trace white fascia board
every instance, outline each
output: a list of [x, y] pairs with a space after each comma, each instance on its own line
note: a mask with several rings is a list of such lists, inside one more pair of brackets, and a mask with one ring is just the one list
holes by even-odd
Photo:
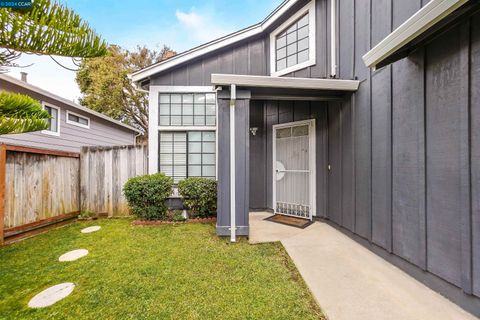
[[134, 82], [138, 82], [155, 74], [166, 70], [188, 61], [222, 48], [251, 37], [259, 34], [265, 31], [269, 27], [294, 5], [300, 0], [286, 0], [271, 14], [262, 22], [234, 33], [202, 45], [163, 61], [145, 68], [129, 75], [130, 79]]
[[470, 0], [432, 0], [391, 33], [362, 57], [367, 67], [375, 68], [377, 64], [378, 64], [394, 53], [399, 49], [419, 36], [454, 11], [469, 1]]
[[354, 80], [328, 79], [302, 78], [283, 77], [261, 76], [238, 75], [222, 74], [212, 74], [211, 78], [211, 82], [216, 85], [229, 85], [234, 84], [238, 87], [254, 87], [277, 88], [304, 89], [325, 90], [348, 91], [354, 91], [358, 90], [360, 81]]

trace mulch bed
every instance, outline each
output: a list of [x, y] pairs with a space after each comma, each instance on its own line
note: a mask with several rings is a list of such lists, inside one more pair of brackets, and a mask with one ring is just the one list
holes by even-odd
[[170, 221], [156, 220], [152, 221], [140, 220], [136, 220], [131, 223], [134, 225], [164, 225], [177, 224], [198, 223], [211, 223], [216, 222], [216, 217], [211, 217], [213, 218], [200, 218], [188, 219], [185, 221]]

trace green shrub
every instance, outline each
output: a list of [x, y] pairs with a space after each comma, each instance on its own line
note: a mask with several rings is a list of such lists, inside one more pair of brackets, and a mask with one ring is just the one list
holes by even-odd
[[162, 173], [156, 173], [158, 174], [147, 175], [130, 178], [125, 184], [123, 188], [123, 192], [126, 198], [132, 213], [141, 219], [146, 220], [162, 220], [166, 218], [167, 208], [165, 204], [166, 199], [170, 196], [172, 189], [173, 179]]
[[215, 215], [217, 207], [217, 184], [214, 180], [206, 178], [187, 178], [187, 179], [180, 181], [178, 185], [178, 190], [180, 194], [184, 199], [183, 201], [186, 208], [190, 210], [195, 216], [204, 217]]

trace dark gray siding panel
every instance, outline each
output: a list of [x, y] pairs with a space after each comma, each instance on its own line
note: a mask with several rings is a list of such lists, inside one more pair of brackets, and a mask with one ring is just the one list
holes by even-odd
[[424, 95], [423, 52], [419, 52], [406, 59], [396, 62], [392, 67], [393, 71], [392, 108], [392, 140], [393, 144], [392, 165], [392, 220], [393, 252], [403, 258], [426, 270], [425, 191], [425, 150], [424, 117]]
[[[235, 170], [236, 180], [236, 224], [238, 228], [237, 235], [248, 235], [249, 194], [247, 189], [249, 186], [249, 121], [250, 100], [237, 100], [235, 111], [235, 140], [236, 152], [235, 156], [236, 166]], [[219, 124], [217, 129], [219, 140], [218, 142], [219, 152], [218, 158], [225, 161], [219, 161], [218, 166], [218, 202], [217, 231], [220, 234], [225, 235], [229, 234], [230, 218], [230, 138], [229, 132], [230, 128], [229, 123], [230, 119], [229, 100], [218, 99], [218, 112]]]
[[341, 79], [352, 79], [354, 76], [354, 46], [355, 44], [354, 39], [355, 35], [354, 20], [355, 11], [354, 13], [355, 4], [354, 0], [344, 0], [338, 2], [339, 10], [339, 44], [338, 48], [339, 52], [339, 63], [338, 70]]
[[348, 98], [343, 104], [341, 111], [341, 120], [342, 126], [341, 133], [342, 139], [341, 144], [342, 164], [342, 220], [343, 226], [351, 231], [353, 231], [355, 227], [355, 175], [354, 169], [355, 165], [354, 160], [354, 124], [353, 120], [354, 114], [354, 109], [351, 98]]
[[249, 192], [250, 196], [250, 208], [255, 209], [261, 209], [268, 208], [266, 192], [267, 192], [266, 179], [267, 164], [266, 159], [266, 134], [265, 130], [264, 103], [263, 101], [251, 101], [250, 108], [250, 128], [258, 128], [256, 135], [250, 134], [250, 188]]
[[392, 195], [391, 188], [392, 167], [391, 166], [391, 93], [391, 67], [389, 66], [374, 73], [372, 77], [372, 183], [372, 241], [376, 244], [390, 251], [391, 251], [392, 207], [391, 199]]
[[317, 216], [323, 217], [327, 217], [328, 209], [327, 211], [328, 177], [327, 169], [328, 165], [328, 151], [327, 147], [328, 143], [328, 120], [327, 115], [328, 107], [326, 102], [320, 102], [311, 102], [311, 116], [316, 119], [316, 152], [317, 196]]
[[462, 286], [462, 217], [469, 208], [469, 198], [464, 196], [469, 194], [468, 169], [468, 49], [461, 48], [465, 45], [462, 35], [464, 28], [455, 28], [427, 47], [426, 56], [426, 86], [427, 178], [427, 241], [428, 269], [435, 274], [458, 286]]
[[363, 64], [362, 57], [364, 53], [368, 51], [370, 44], [370, 20], [365, 18], [369, 16], [370, 12], [370, 0], [355, 1], [355, 75], [362, 81], [359, 90], [355, 96], [355, 157], [356, 167], [355, 167], [356, 219], [355, 231], [363, 237], [371, 239], [371, 102], [370, 97], [371, 89], [370, 70]]
[[273, 161], [273, 156], [272, 152], [273, 148], [272, 144], [273, 140], [273, 130], [272, 126], [279, 123], [278, 106], [278, 101], [265, 101], [266, 127], [266, 139], [267, 153], [266, 157], [267, 161], [266, 177], [267, 181], [267, 208], [273, 208], [273, 167], [272, 169]]
[[342, 225], [342, 121], [340, 104], [334, 103], [329, 103], [328, 110], [328, 120], [329, 124], [328, 141], [329, 164], [330, 168], [328, 178], [328, 210], [327, 212], [328, 218], [337, 223]]
[[471, 35], [472, 39], [471, 58], [471, 123], [471, 175], [472, 189], [471, 193], [472, 197], [472, 224], [473, 246], [472, 251], [473, 255], [473, 259], [472, 263], [473, 267], [473, 291], [475, 295], [480, 296], [480, 13], [471, 19], [472, 23]]

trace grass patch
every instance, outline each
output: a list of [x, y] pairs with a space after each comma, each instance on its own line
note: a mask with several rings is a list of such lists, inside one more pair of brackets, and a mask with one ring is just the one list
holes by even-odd
[[[216, 237], [213, 226], [208, 224], [189, 224], [148, 227], [131, 225], [131, 220], [119, 219], [76, 223], [0, 249], [0, 319], [234, 319], [323, 319], [321, 312], [291, 260], [280, 243], [273, 244], [249, 245], [244, 239], [233, 245], [226, 240]], [[42, 309], [29, 309], [26, 304], [35, 294], [48, 287], [63, 282], [75, 282], [76, 288], [70, 296], [50, 307]], [[66, 251], [82, 248], [90, 250], [89, 255], [74, 262], [58, 262], [58, 257]], [[80, 229], [91, 225], [102, 225], [102, 230], [91, 234], [81, 234]]]

